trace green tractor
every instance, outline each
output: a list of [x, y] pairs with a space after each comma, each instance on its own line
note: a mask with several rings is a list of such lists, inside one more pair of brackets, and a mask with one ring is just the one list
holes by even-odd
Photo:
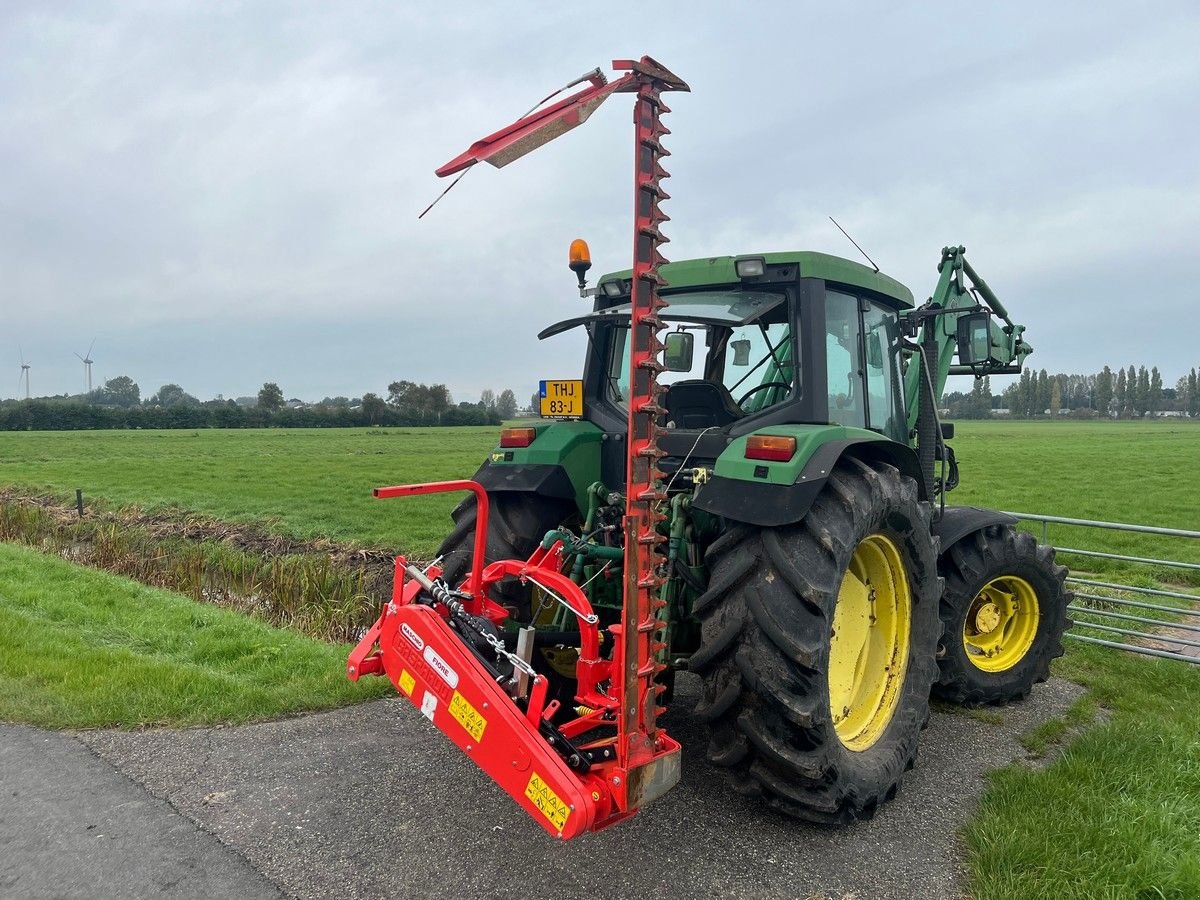
[[938, 403], [949, 375], [1016, 374], [1032, 348], [959, 246], [943, 249], [933, 296], [917, 307], [908, 288], [871, 267], [816, 252], [763, 253], [668, 263], [660, 256], [664, 93], [688, 87], [653, 59], [614, 61], [622, 76], [611, 83], [597, 70], [572, 83], [590, 86], [477, 142], [438, 172], [453, 175], [482, 160], [501, 167], [580, 123], [611, 93], [636, 93], [634, 266], [586, 285], [591, 256], [583, 240], [573, 242], [568, 260], [592, 309], [544, 329], [542, 339], [580, 328], [588, 335], [581, 378], [550, 379], [540, 385], [541, 421], [508, 429], [472, 480], [380, 488], [380, 498], [469, 489], [436, 561], [423, 570], [398, 557], [393, 598], [348, 661], [348, 675], [383, 674], [551, 834], [565, 839], [614, 824], [668, 791], [680, 778], [680, 749], [662, 725], [679, 670], [701, 677], [709, 760], [728, 771], [734, 788], [801, 819], [837, 825], [868, 817], [893, 794], [915, 759], [932, 692], [963, 704], [1002, 703], [1026, 696], [1061, 652], [1068, 597], [1063, 566], [1005, 513], [944, 503], [960, 479], [949, 427], [938, 422]]
[[[1005, 513], [943, 503], [959, 479], [948, 426], [937, 421], [937, 407], [948, 375], [1012, 373], [1031, 349], [994, 295], [955, 246], [943, 250], [937, 289], [920, 308], [902, 283], [855, 262], [811, 251], [686, 260], [661, 266], [666, 325], [661, 472], [665, 475], [668, 627], [660, 680], [669, 686], [677, 669], [695, 672], [704, 680], [700, 714], [710, 727], [709, 760], [729, 770], [735, 787], [803, 819], [837, 823], [868, 816], [895, 791], [902, 773], [913, 766], [932, 691], [951, 701], [973, 705], [1023, 699], [1061, 653], [1066, 617], [1065, 568]], [[589, 338], [582, 379], [542, 382], [543, 422], [503, 430], [500, 443], [473, 477], [491, 496], [488, 559], [527, 558], [541, 544], [565, 536], [573, 573], [602, 617], [616, 622], [621, 607], [618, 526], [624, 511], [631, 273], [619, 272], [600, 278], [591, 312], [551, 325], [540, 338], [583, 327]], [[541, 653], [562, 698], [574, 693], [568, 613], [559, 605], [550, 619], [538, 591], [512, 583], [513, 616], [555, 636]], [[454, 511], [455, 529], [439, 551], [450, 583], [463, 577], [471, 557], [475, 503], [469, 498]]]

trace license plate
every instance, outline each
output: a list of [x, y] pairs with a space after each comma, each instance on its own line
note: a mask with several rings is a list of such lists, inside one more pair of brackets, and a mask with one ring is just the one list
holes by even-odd
[[583, 380], [542, 380], [540, 384], [540, 414], [542, 418], [562, 419], [581, 418], [583, 414]]

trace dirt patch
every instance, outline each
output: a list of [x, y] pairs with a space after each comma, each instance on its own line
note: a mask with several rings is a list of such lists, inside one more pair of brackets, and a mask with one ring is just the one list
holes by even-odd
[[[1200, 643], [1200, 632], [1194, 631], [1167, 624], [1154, 629], [1160, 638], [1143, 640], [1139, 642], [1148, 648], [1170, 652], [1200, 660], [1200, 646], [1194, 646], [1176, 643], [1165, 638], [1171, 638]], [[1189, 617], [1189, 623], [1195, 623], [1200, 624], [1200, 619]]]

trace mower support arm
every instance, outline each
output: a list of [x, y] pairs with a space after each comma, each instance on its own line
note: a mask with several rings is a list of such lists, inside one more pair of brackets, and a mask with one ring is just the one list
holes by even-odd
[[471, 575], [469, 583], [476, 592], [481, 583], [486, 551], [488, 515], [489, 511], [487, 491], [476, 481], [463, 479], [440, 482], [374, 488], [373, 497], [381, 499], [468, 490], [475, 495], [477, 506], [477, 520], [480, 525], [475, 532]]

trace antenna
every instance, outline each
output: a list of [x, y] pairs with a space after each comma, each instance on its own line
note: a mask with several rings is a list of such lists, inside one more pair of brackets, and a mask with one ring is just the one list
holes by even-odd
[[92, 350], [94, 347], [96, 339], [94, 337], [85, 355], [75, 354], [83, 364], [85, 369], [87, 389], [87, 393], [92, 393], [92, 365], [94, 361], [91, 357]]
[[19, 353], [21, 361], [21, 373], [18, 379], [18, 395], [22, 378], [25, 383], [25, 399], [30, 400], [30, 377], [29, 373], [32, 365], [26, 361], [23, 355], [23, 351], [19, 344]]
[[828, 216], [830, 220], [838, 229], [856, 248], [867, 260], [873, 268], [876, 273], [880, 272], [878, 265], [873, 261], [865, 251], [846, 231], [832, 216]]

